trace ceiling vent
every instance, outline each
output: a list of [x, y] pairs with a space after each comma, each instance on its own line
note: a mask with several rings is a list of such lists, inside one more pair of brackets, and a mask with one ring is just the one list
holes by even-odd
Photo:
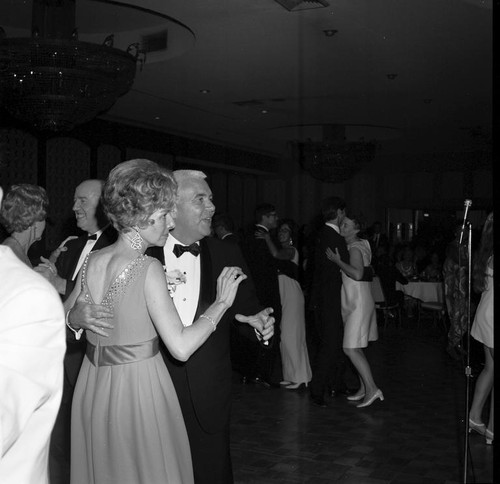
[[330, 4], [325, 0], [274, 0], [289, 11], [295, 11], [327, 7]]
[[167, 49], [168, 30], [164, 30], [163, 31], [152, 33], [154, 34], [144, 35], [142, 38], [142, 49], [147, 53], [151, 53], [156, 52], [168, 50]]

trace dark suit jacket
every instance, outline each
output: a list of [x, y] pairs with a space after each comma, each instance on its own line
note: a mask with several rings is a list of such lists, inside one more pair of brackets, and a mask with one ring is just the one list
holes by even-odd
[[[71, 240], [66, 244], [68, 250], [61, 253], [56, 262], [56, 266], [58, 271], [58, 275], [67, 280], [66, 291], [62, 298], [63, 302], [67, 299], [73, 290], [76, 281], [70, 281], [77, 264], [82, 251], [85, 246], [88, 239], [87, 235], [83, 235], [78, 238]], [[85, 349], [85, 339], [83, 336], [78, 342], [75, 338], [72, 332], [66, 328], [67, 336], [67, 349], [64, 363], [66, 378], [73, 388], [76, 382], [83, 358]], [[100, 249], [112, 244], [117, 238], [117, 232], [110, 224], [103, 232], [94, 245], [92, 251]]]
[[[232, 371], [230, 357], [230, 327], [235, 314], [254, 315], [264, 308], [259, 304], [251, 277], [240, 284], [233, 306], [225, 313], [216, 330], [198, 350], [185, 362], [180, 362], [174, 359], [162, 344], [163, 355], [181, 402], [186, 401], [186, 397], [189, 393], [198, 420], [205, 433], [219, 433], [229, 422], [230, 411]], [[215, 301], [217, 277], [225, 266], [240, 266], [246, 275], [250, 275], [247, 265], [238, 246], [210, 237], [200, 240], [201, 274], [199, 303], [195, 316], [195, 320]], [[163, 247], [148, 248], [147, 254], [156, 257], [164, 265]], [[253, 336], [256, 341], [254, 330], [249, 325], [243, 324]], [[184, 387], [187, 378], [189, 388]]]
[[278, 265], [277, 261], [270, 252], [265, 240], [256, 238], [254, 234], [258, 230], [263, 230], [260, 226], [252, 225], [245, 234], [245, 237], [241, 244], [245, 258], [251, 271], [252, 277], [256, 284], [257, 295], [261, 304], [265, 307], [273, 307], [275, 320], [275, 335], [278, 337], [281, 318], [281, 302], [279, 290], [278, 273]]
[[328, 259], [325, 252], [328, 246], [334, 251], [337, 247], [342, 261], [349, 263], [349, 256], [346, 244], [345, 239], [331, 227], [325, 224], [318, 232], [316, 241], [315, 254], [314, 272], [311, 290], [312, 294], [312, 304], [315, 309], [320, 311], [325, 317], [339, 315], [341, 308], [341, 294], [342, 278], [340, 268], [334, 263]]

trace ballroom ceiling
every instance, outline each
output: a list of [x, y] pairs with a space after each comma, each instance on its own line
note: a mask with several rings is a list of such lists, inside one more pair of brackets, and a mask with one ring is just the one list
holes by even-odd
[[[76, 22], [80, 39], [100, 43], [110, 34], [114, 34], [114, 46], [125, 50], [133, 42], [148, 43], [149, 49], [143, 69], [138, 69], [133, 88], [101, 118], [224, 144], [275, 156], [286, 156], [291, 141], [322, 140], [327, 125], [343, 125], [347, 141], [375, 140], [389, 152], [464, 151], [480, 148], [491, 141], [492, 121], [492, 0], [330, 0], [325, 8], [319, 0], [127, 0], [122, 1], [76, 0]], [[31, 29], [31, 0], [1, 0], [0, 5], [0, 24], [8, 37], [26, 35]], [[298, 10], [290, 11], [282, 6], [286, 3], [296, 5]]]

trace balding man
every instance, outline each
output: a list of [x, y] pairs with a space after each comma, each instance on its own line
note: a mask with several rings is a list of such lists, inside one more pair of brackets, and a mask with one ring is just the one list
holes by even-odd
[[[99, 203], [104, 182], [102, 180], [90, 179], [82, 182], [75, 188], [73, 208], [77, 225], [85, 234], [68, 241], [64, 249], [57, 258], [55, 265], [47, 260], [36, 269], [50, 281], [61, 295], [63, 301], [70, 295], [74, 287], [78, 273], [87, 255], [92, 251], [100, 249], [113, 243], [117, 237], [116, 231], [106, 219]], [[67, 335], [67, 350], [64, 361], [64, 384], [61, 408], [57, 419], [52, 438], [51, 449], [51, 480], [52, 484], [69, 482], [69, 455], [71, 404], [74, 389], [85, 351], [85, 341], [80, 339], [83, 331], [74, 331], [70, 326]]]

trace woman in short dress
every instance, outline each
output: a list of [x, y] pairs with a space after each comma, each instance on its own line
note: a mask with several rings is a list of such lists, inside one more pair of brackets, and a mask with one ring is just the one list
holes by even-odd
[[[487, 445], [493, 443], [494, 431], [493, 427], [494, 419], [494, 400], [493, 396], [494, 374], [494, 341], [493, 318], [494, 285], [493, 272], [493, 213], [490, 213], [484, 225], [480, 245], [474, 265], [473, 276], [473, 284], [476, 291], [481, 292], [481, 299], [476, 312], [471, 332], [472, 337], [483, 344], [485, 356], [485, 365], [477, 380], [472, 403], [469, 414], [469, 431], [473, 430], [485, 436]], [[482, 413], [483, 408], [491, 393], [489, 416], [487, 426], [483, 423]]]
[[351, 401], [363, 401], [356, 407], [361, 408], [371, 405], [377, 399], [384, 400], [383, 392], [375, 384], [369, 363], [363, 351], [370, 341], [374, 341], [378, 339], [375, 304], [371, 292], [371, 282], [361, 281], [365, 267], [371, 264], [371, 249], [368, 241], [360, 239], [357, 235], [360, 230], [359, 221], [345, 217], [339, 232], [345, 239], [348, 247], [350, 260], [348, 265], [342, 261], [337, 249], [335, 254], [329, 247], [326, 252], [328, 259], [337, 264], [342, 271], [342, 279], [343, 283], [341, 297], [344, 330], [343, 349], [357, 370], [360, 381], [360, 388], [355, 394], [347, 397]]

